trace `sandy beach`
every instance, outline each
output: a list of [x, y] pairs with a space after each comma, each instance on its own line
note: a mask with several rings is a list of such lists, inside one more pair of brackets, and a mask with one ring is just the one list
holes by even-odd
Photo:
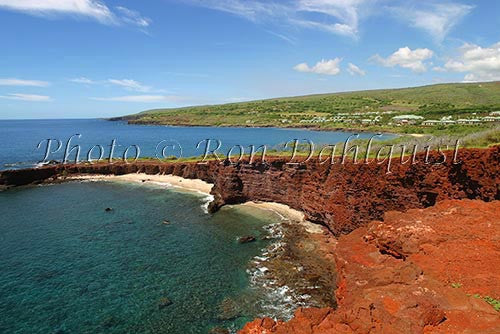
[[312, 223], [306, 220], [304, 216], [303, 212], [293, 209], [286, 205], [278, 203], [272, 202], [254, 202], [250, 201], [243, 204], [242, 205], [263, 210], [273, 211], [277, 214], [283, 218], [281, 219], [287, 220], [298, 223], [303, 226], [308, 233], [319, 234], [323, 233], [323, 230], [320, 225]]
[[133, 174], [129, 174], [114, 176], [116, 175], [81, 175], [69, 177], [68, 180], [85, 180], [112, 181], [132, 182], [143, 183], [163, 183], [179, 189], [201, 193], [209, 195], [213, 186], [213, 185], [198, 179], [187, 179], [172, 175], [150, 175], [142, 173]]
[[[99, 174], [89, 175], [81, 175], [69, 177], [68, 180], [82, 180], [105, 181], [113, 182], [114, 181], [142, 183], [163, 183], [182, 190], [191, 191], [208, 195], [210, 194], [213, 185], [198, 179], [188, 179], [172, 175], [150, 175], [142, 173], [133, 173], [135, 174], [115, 175], [103, 175]], [[262, 210], [271, 211], [281, 217], [281, 219], [300, 224], [308, 233], [317, 234], [324, 233], [321, 226], [310, 222], [305, 219], [304, 214], [300, 211], [293, 209], [286, 205], [273, 202], [256, 202], [250, 201], [239, 205]]]

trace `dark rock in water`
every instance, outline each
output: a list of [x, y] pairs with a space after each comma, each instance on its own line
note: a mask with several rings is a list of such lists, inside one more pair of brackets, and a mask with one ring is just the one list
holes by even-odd
[[219, 305], [219, 313], [217, 317], [220, 320], [232, 320], [237, 318], [241, 316], [241, 310], [240, 306], [237, 302], [230, 298], [225, 298]]
[[241, 244], [248, 243], [256, 241], [256, 238], [253, 236], [246, 236], [239, 238], [238, 242]]
[[213, 327], [209, 332], [209, 334], [230, 334], [230, 331], [228, 329], [219, 327]]
[[162, 309], [171, 305], [172, 303], [172, 301], [166, 297], [162, 297], [159, 302], [158, 307], [160, 309]]
[[[289, 159], [282, 157], [269, 157], [266, 163], [256, 163], [248, 166], [242, 161], [238, 167], [231, 165], [225, 166], [214, 160], [202, 165], [195, 162], [157, 163], [146, 162], [105, 164], [69, 164], [62, 168], [58, 166], [46, 166], [38, 168], [0, 171], [0, 185], [17, 186], [42, 183], [55, 175], [99, 174], [120, 175], [141, 172], [152, 175], [161, 174], [169, 174], [199, 179], [214, 184], [211, 192], [215, 199], [209, 203], [208, 211], [213, 214], [226, 204], [236, 204], [251, 201], [278, 202], [303, 211], [306, 219], [324, 225], [332, 233], [338, 236], [349, 233], [373, 220], [382, 220], [385, 211], [416, 209], [432, 206], [434, 202], [449, 199], [479, 199], [490, 202], [498, 198], [498, 162], [500, 151], [500, 145], [485, 149], [461, 149], [459, 156], [460, 163], [442, 163], [442, 154], [436, 151], [431, 153], [421, 152], [414, 157], [418, 163], [402, 165], [397, 157], [392, 164], [391, 175], [387, 174], [387, 164], [369, 163], [360, 168], [355, 164], [322, 164], [316, 158], [307, 164], [307, 170], [289, 164]], [[447, 160], [454, 159], [449, 156]]]
[[114, 210], [113, 209], [108, 207], [108, 208], [105, 209], [106, 212], [110, 212]]

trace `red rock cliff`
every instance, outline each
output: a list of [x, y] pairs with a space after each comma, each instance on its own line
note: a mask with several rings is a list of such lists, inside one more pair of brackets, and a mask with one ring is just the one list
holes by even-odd
[[[333, 252], [338, 272], [338, 309], [299, 309], [291, 322], [279, 322], [269, 319], [258, 319], [246, 325], [241, 334], [403, 333], [499, 333], [500, 318], [497, 312], [481, 298], [475, 298], [472, 294], [500, 299], [500, 201], [500, 174], [500, 146], [487, 149], [461, 150], [459, 156], [460, 163], [426, 164], [422, 155], [418, 156], [417, 163], [402, 165], [395, 159], [392, 164], [392, 174], [386, 174], [386, 166], [374, 164], [320, 164], [314, 161], [301, 165], [289, 165], [283, 159], [273, 159], [266, 163], [232, 165], [213, 162], [203, 165], [192, 163], [163, 164], [159, 163], [111, 164], [49, 166], [37, 169], [0, 172], [0, 187], [23, 185], [56, 179], [71, 174], [121, 174], [141, 172], [149, 174], [165, 173], [190, 178], [197, 178], [214, 184], [212, 192], [215, 198], [210, 209], [216, 210], [225, 204], [243, 203], [250, 200], [279, 202], [304, 212], [308, 220], [324, 225], [336, 235], [349, 234], [341, 236]], [[430, 161], [439, 161], [440, 155], [433, 152]]]
[[[375, 219], [382, 219], [384, 212], [392, 210], [403, 210], [432, 206], [438, 201], [449, 199], [481, 199], [487, 201], [500, 199], [500, 146], [489, 149], [464, 149], [459, 152], [458, 158], [461, 162], [457, 164], [452, 164], [450, 152], [447, 163], [438, 165], [431, 163], [425, 164], [423, 155], [418, 156], [415, 164], [400, 165], [398, 158], [393, 160], [390, 174], [386, 174], [386, 166], [375, 163], [322, 164], [312, 161], [302, 165], [288, 165], [284, 159], [271, 159], [266, 163], [229, 165], [213, 162], [203, 165], [192, 163], [180, 163], [168, 164], [156, 163], [112, 164], [48, 166], [37, 169], [7, 171], [0, 173], [0, 186], [11, 186], [35, 183], [69, 174], [93, 173], [106, 174], [122, 174], [140, 172], [151, 174], [161, 173], [178, 175], [187, 178], [198, 178], [214, 184], [212, 192], [215, 198], [210, 208], [214, 211], [226, 204], [242, 203], [250, 200], [279, 202], [304, 212], [308, 220], [327, 226], [336, 235], [349, 232]], [[429, 161], [439, 161], [441, 157], [435, 152]]]
[[468, 200], [448, 200], [426, 209], [412, 209], [405, 213], [387, 212], [383, 222], [376, 221], [340, 238], [333, 253], [337, 266], [338, 288], [336, 292], [338, 303], [338, 309], [299, 309], [289, 322], [275, 321], [269, 318], [256, 320], [246, 325], [240, 334], [280, 334], [391, 333], [500, 333], [500, 313], [484, 301], [485, 295], [500, 300], [500, 202], [496, 201], [488, 203]]

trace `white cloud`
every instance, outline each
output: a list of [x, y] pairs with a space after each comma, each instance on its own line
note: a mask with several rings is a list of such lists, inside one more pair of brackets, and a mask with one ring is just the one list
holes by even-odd
[[398, 50], [391, 55], [387, 58], [383, 58], [378, 54], [372, 57], [371, 59], [382, 65], [386, 67], [393, 67], [398, 66], [412, 70], [413, 72], [420, 73], [427, 71], [427, 65], [424, 61], [432, 58], [434, 54], [433, 51], [426, 48], [423, 48], [412, 50], [408, 47], [403, 47]]
[[[365, 0], [298, 0], [297, 9], [298, 13], [304, 13], [308, 14], [309, 19], [301, 21], [303, 25], [308, 25], [338, 34], [356, 36], [359, 28], [360, 14], [361, 7], [365, 9], [376, 2], [376, 0], [369, 1]], [[325, 16], [329, 19], [313, 19], [313, 14], [320, 14]]]
[[130, 79], [108, 79], [108, 82], [115, 85], [123, 87], [127, 89], [142, 92], [147, 92], [151, 91], [151, 87], [150, 86], [146, 86], [137, 81]]
[[146, 28], [151, 24], [151, 19], [143, 16], [138, 12], [121, 6], [116, 7], [115, 13], [100, 0], [0, 0], [0, 9], [4, 9], [21, 12], [32, 15], [53, 17], [55, 15], [70, 15], [90, 18], [104, 24], [115, 25], [130, 24], [142, 28]]
[[33, 80], [26, 80], [14, 78], [0, 78], [0, 86], [25, 86], [42, 87], [46, 87], [50, 85], [50, 83], [45, 81]]
[[385, 0], [302, 0], [280, 1], [236, 0], [184, 0], [188, 3], [234, 14], [254, 22], [268, 22], [281, 24], [285, 23], [292, 26], [298, 26], [326, 31], [326, 32], [354, 37], [358, 34], [359, 28], [359, 23], [362, 17], [366, 16], [377, 3]]
[[356, 37], [357, 31], [357, 27], [354, 27], [344, 24], [337, 23], [333, 24], [329, 24], [322, 22], [318, 22], [307, 20], [300, 20], [296, 19], [291, 21], [297, 25], [308, 28], [314, 28], [328, 32], [341, 35]]
[[237, 15], [250, 20], [256, 21], [278, 15], [282, 15], [290, 10], [290, 6], [270, 1], [240, 0], [185, 0], [185, 2], [204, 7]]
[[352, 75], [356, 75], [365, 76], [366, 74], [366, 72], [365, 71], [361, 69], [357, 66], [349, 62], [347, 71]]
[[82, 84], [87, 84], [89, 85], [94, 84], [98, 84], [98, 82], [85, 77], [78, 77], [80, 78], [74, 78], [69, 80], [72, 82]]
[[4, 7], [6, 9], [40, 15], [47, 14], [69, 14], [89, 17], [106, 24], [113, 23], [115, 19], [113, 14], [106, 5], [99, 1], [93, 0], [0, 0], [0, 7]]
[[329, 60], [322, 60], [317, 63], [312, 68], [306, 63], [300, 63], [293, 68], [297, 71], [328, 75], [336, 75], [340, 73], [340, 69], [339, 65], [342, 60], [343, 59], [337, 58]]
[[281, 27], [285, 25], [320, 30], [335, 34], [358, 38], [361, 23], [368, 17], [379, 14], [386, 14], [401, 20], [408, 25], [425, 31], [438, 41], [442, 40], [463, 18], [473, 10], [473, 6], [456, 3], [451, 0], [444, 1], [434, 0], [329, 0], [266, 0], [180, 0], [191, 4], [229, 13], [239, 16], [256, 23], [270, 23]]
[[23, 101], [38, 102], [47, 102], [52, 101], [51, 97], [42, 95], [24, 94], [19, 93], [15, 94], [9, 94], [5, 96], [0, 96], [0, 98], [4, 99], [17, 100]]
[[143, 16], [138, 12], [121, 6], [117, 6], [116, 9], [117, 10], [122, 14], [121, 20], [126, 23], [134, 25], [140, 27], [145, 28], [149, 26], [152, 22], [153, 21], [149, 18]]
[[168, 102], [179, 102], [183, 101], [183, 98], [178, 96], [151, 95], [132, 95], [130, 96], [107, 97], [105, 98], [90, 98], [93, 100], [101, 101], [124, 102], [135, 102], [145, 103]]
[[432, 68], [433, 71], [438, 72], [444, 72], [448, 71], [444, 68], [440, 66], [436, 66]]
[[86, 77], [80, 77], [78, 78], [70, 79], [71, 82], [82, 84], [93, 85], [108, 85], [110, 84], [124, 88], [128, 90], [146, 93], [154, 91], [157, 92], [166, 92], [163, 90], [155, 90], [150, 86], [145, 85], [135, 80], [131, 79], [109, 79], [101, 81], [92, 80]]
[[500, 80], [500, 42], [484, 48], [480, 46], [472, 44], [464, 44], [459, 50], [459, 55], [457, 58], [448, 60], [444, 66], [444, 69], [450, 72], [457, 72], [466, 73], [464, 80], [469, 82], [486, 81], [493, 81]]
[[431, 35], [436, 41], [440, 42], [446, 37], [453, 27], [457, 25], [460, 21], [474, 9], [474, 6], [467, 5], [450, 2], [444, 3], [431, 3], [420, 1], [416, 8], [407, 4], [403, 7], [394, 8], [394, 12], [399, 18], [404, 20], [414, 27], [425, 31]]
[[296, 45], [296, 43], [297, 43], [295, 39], [286, 35], [274, 32], [275, 31], [266, 30], [268, 33], [278, 38], [287, 42], [292, 45]]

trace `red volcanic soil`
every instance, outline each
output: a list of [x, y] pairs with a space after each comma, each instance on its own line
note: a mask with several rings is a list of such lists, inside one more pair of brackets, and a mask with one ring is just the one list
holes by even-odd
[[415, 163], [400, 164], [399, 159], [392, 160], [391, 174], [386, 172], [387, 168], [374, 162], [369, 163], [321, 164], [313, 160], [301, 165], [289, 165], [286, 158], [270, 158], [264, 163], [249, 164], [244, 162], [235, 165], [213, 161], [207, 164], [144, 162], [126, 164], [122, 162], [112, 163], [46, 166], [42, 168], [0, 172], [0, 188], [42, 182], [77, 174], [112, 174], [119, 175], [139, 172], [149, 174], [171, 174], [183, 177], [200, 179], [214, 184], [212, 194], [215, 199], [210, 205], [211, 212], [226, 204], [236, 204], [251, 201], [278, 202], [305, 213], [306, 220], [325, 226], [335, 235], [345, 234], [376, 219], [381, 220], [386, 211], [428, 207], [447, 199], [480, 199], [485, 201], [500, 200], [500, 145], [489, 149], [463, 149], [459, 151], [457, 164], [453, 162], [450, 152], [446, 163], [439, 163], [443, 157], [436, 152], [431, 153], [427, 164], [423, 154], [418, 155]]
[[500, 300], [500, 201], [487, 202], [473, 200], [448, 200], [426, 209], [413, 209], [404, 213], [391, 211], [385, 214], [384, 222], [375, 221], [339, 238], [334, 254], [338, 272], [337, 309], [299, 309], [292, 320], [288, 322], [275, 321], [269, 318], [256, 320], [246, 325], [240, 334], [270, 334], [379, 333], [500, 333], [500, 313], [482, 299], [485, 295]]
[[0, 189], [9, 187], [64, 179], [66, 175], [89, 174], [125, 174], [130, 173], [171, 174], [187, 178], [197, 178], [213, 184], [211, 210], [215, 211], [223, 205], [257, 201], [280, 202], [303, 212], [307, 220], [325, 226], [334, 236], [340, 236], [336, 248], [326, 252], [334, 254], [337, 271], [337, 309], [299, 309], [292, 320], [285, 322], [262, 319], [251, 322], [242, 330], [242, 334], [258, 333], [305, 334], [336, 333], [500, 333], [500, 314], [481, 298], [475, 298], [472, 294], [500, 299], [500, 145], [487, 149], [460, 149], [457, 164], [449, 157], [445, 164], [437, 152], [430, 153], [426, 164], [423, 154], [417, 156], [417, 163], [400, 164], [397, 159], [392, 160], [391, 174], [385, 166], [374, 163], [321, 164], [312, 160], [306, 164], [290, 165], [285, 158], [270, 159], [265, 163], [240, 163], [236, 165], [212, 161], [205, 165], [193, 163], [134, 163], [59, 165], [34, 169], [0, 172]]

